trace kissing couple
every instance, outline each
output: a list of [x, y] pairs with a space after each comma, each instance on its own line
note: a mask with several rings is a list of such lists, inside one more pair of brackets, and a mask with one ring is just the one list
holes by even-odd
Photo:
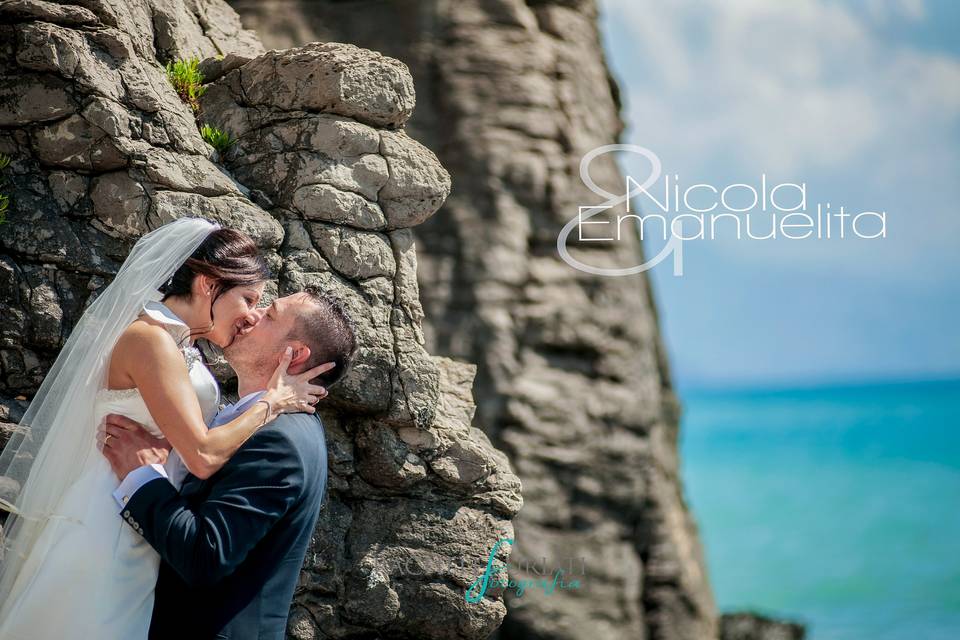
[[[288, 609], [327, 488], [326, 436], [314, 406], [347, 371], [357, 348], [351, 322], [337, 301], [313, 289], [276, 299], [268, 307], [258, 308], [270, 272], [252, 240], [245, 234], [194, 218], [182, 218], [146, 234], [136, 244], [113, 281], [85, 310], [0, 458], [0, 473], [20, 486], [16, 497], [2, 505], [8, 512], [0, 577], [0, 640], [284, 639]], [[238, 403], [220, 409], [220, 389], [194, 342], [199, 337], [220, 347], [238, 378]]]

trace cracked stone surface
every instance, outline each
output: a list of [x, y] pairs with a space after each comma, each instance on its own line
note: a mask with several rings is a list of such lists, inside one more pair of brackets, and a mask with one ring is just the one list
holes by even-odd
[[[587, 571], [582, 590], [507, 596], [508, 616], [498, 632], [500, 638], [699, 640], [717, 638], [717, 617], [695, 524], [684, 502], [677, 451], [678, 407], [660, 338], [654, 301], [646, 277], [601, 278], [576, 271], [557, 258], [556, 234], [581, 206], [598, 202], [577, 176], [581, 156], [598, 146], [616, 142], [622, 129], [618, 91], [604, 64], [594, 0], [489, 0], [329, 3], [294, 0], [231, 0], [247, 27], [254, 29], [267, 46], [282, 48], [314, 41], [343, 41], [379, 51], [409, 64], [420, 99], [405, 132], [434, 150], [453, 178], [453, 188], [439, 212], [415, 228], [425, 337], [430, 351], [478, 363], [476, 396], [478, 425], [510, 459], [523, 483], [525, 506], [514, 522], [517, 536], [511, 557], [512, 575], [536, 578], [522, 567], [546, 557], [552, 566], [570, 558], [582, 559]], [[628, 240], [571, 248], [575, 256], [599, 266], [636, 265], [641, 248]], [[591, 165], [592, 177], [609, 192], [622, 192], [623, 178], [608, 154]], [[399, 222], [400, 201], [380, 210], [388, 224]], [[302, 198], [348, 198], [325, 188], [303, 194]], [[370, 229], [379, 229], [377, 212], [368, 212]]]
[[[512, 520], [521, 509], [520, 482], [509, 461], [474, 424], [473, 365], [430, 354], [426, 348], [413, 228], [434, 216], [450, 192], [450, 176], [435, 154], [404, 130], [415, 106], [414, 81], [403, 62], [349, 44], [317, 43], [268, 52], [228, 5], [218, 0], [78, 0], [74, 4], [21, 0], [0, 4], [0, 151], [13, 159], [6, 172], [12, 204], [0, 240], [0, 439], [13, 429], [84, 307], [108, 284], [138, 236], [182, 215], [199, 215], [245, 231], [256, 239], [278, 277], [268, 293], [283, 295], [313, 283], [343, 300], [357, 323], [360, 353], [355, 367], [322, 408], [329, 446], [329, 492], [292, 607], [288, 634], [297, 639], [365, 637], [481, 639], [493, 634], [506, 613], [502, 592], [494, 588], [476, 605], [465, 602], [464, 591], [485, 569], [489, 550], [499, 538], [513, 536]], [[198, 118], [182, 103], [164, 75], [166, 61], [197, 55], [208, 85]], [[226, 129], [238, 142], [221, 155], [199, 136], [197, 120]], [[497, 557], [506, 562], [511, 549], [503, 545]], [[0, 496], [16, 489], [0, 483]]]

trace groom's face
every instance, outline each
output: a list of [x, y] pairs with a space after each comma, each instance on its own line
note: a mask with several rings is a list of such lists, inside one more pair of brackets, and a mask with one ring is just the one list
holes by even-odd
[[224, 349], [224, 354], [228, 362], [238, 374], [271, 373], [275, 370], [283, 349], [289, 344], [297, 348], [288, 338], [295, 327], [298, 316], [307, 310], [313, 303], [308, 295], [302, 292], [276, 299], [268, 306], [257, 309], [253, 312], [256, 322], [253, 326], [239, 334], [229, 347]]

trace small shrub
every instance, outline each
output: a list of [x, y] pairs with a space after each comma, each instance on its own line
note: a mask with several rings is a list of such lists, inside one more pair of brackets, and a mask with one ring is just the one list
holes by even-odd
[[228, 133], [218, 128], [212, 126], [208, 124], [204, 124], [200, 130], [202, 138], [222, 154], [236, 142]]
[[188, 104], [195, 113], [200, 110], [199, 99], [204, 93], [206, 89], [203, 85], [203, 74], [198, 70], [199, 59], [195, 57], [187, 59], [180, 59], [168, 62], [166, 67], [167, 77], [183, 101]]

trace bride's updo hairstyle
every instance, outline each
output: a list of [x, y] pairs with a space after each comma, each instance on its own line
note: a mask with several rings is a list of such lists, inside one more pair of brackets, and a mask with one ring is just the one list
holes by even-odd
[[163, 294], [162, 301], [174, 296], [191, 298], [193, 280], [198, 275], [204, 275], [216, 281], [214, 294], [211, 303], [211, 328], [213, 324], [213, 304], [222, 293], [238, 286], [254, 285], [270, 279], [271, 275], [269, 268], [254, 242], [248, 235], [234, 229], [222, 228], [211, 232], [191, 255], [159, 290]]

